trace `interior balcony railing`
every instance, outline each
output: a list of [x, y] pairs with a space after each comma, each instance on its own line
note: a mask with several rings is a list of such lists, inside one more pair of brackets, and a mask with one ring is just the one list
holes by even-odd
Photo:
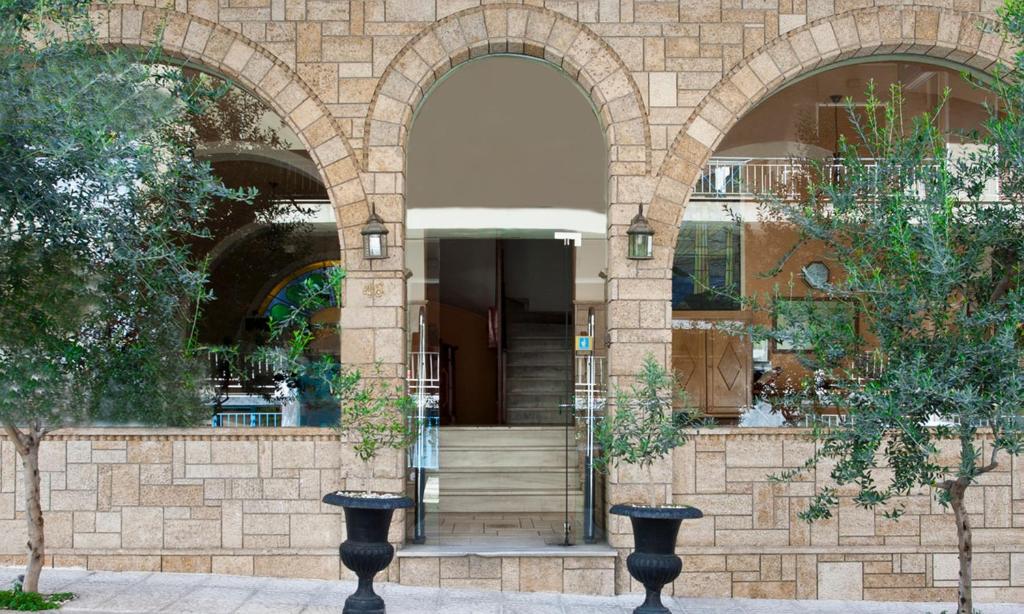
[[269, 362], [248, 360], [243, 358], [233, 362], [221, 354], [210, 354], [208, 358], [208, 387], [211, 392], [210, 404], [215, 411], [210, 419], [211, 426], [231, 428], [282, 427], [282, 399], [278, 398], [280, 385], [275, 376], [275, 370]]
[[[739, 200], [752, 199], [768, 194], [788, 199], [796, 199], [806, 194], [807, 188], [813, 179], [823, 177], [839, 179], [846, 174], [844, 164], [828, 160], [815, 162], [805, 159], [777, 157], [748, 158], [716, 157], [709, 160], [702, 171], [694, 190], [693, 198], [705, 200]], [[862, 159], [867, 168], [874, 168], [877, 164], [871, 159]]]

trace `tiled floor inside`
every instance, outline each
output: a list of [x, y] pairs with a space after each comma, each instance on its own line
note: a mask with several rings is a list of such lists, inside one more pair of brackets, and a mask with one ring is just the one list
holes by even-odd
[[546, 539], [563, 537], [564, 513], [438, 513], [439, 532], [443, 536], [468, 537], [482, 537], [486, 536], [503, 537], [538, 537]]

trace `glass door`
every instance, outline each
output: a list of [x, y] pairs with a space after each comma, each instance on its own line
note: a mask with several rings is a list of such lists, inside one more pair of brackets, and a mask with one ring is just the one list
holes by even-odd
[[436, 543], [440, 532], [439, 508], [440, 504], [440, 429], [444, 374], [440, 345], [438, 305], [437, 299], [440, 262], [437, 239], [409, 239], [407, 246], [411, 275], [408, 281], [409, 312], [406, 379], [407, 389], [415, 404], [415, 411], [411, 419], [416, 438], [408, 453], [407, 489], [416, 504], [410, 517], [412, 525], [407, 532], [415, 544]]
[[594, 465], [595, 452], [594, 429], [604, 412], [606, 390], [605, 359], [598, 332], [597, 312], [584, 292], [578, 290], [587, 281], [577, 278], [586, 274], [588, 256], [581, 247], [582, 239], [577, 235], [558, 233], [563, 239], [570, 263], [570, 276], [566, 284], [570, 296], [565, 329], [565, 347], [570, 348], [567, 357], [570, 362], [565, 387], [567, 402], [561, 406], [565, 422], [565, 478], [564, 531], [561, 545], [570, 545], [595, 543], [602, 535], [599, 515], [603, 505], [603, 494], [600, 480]]

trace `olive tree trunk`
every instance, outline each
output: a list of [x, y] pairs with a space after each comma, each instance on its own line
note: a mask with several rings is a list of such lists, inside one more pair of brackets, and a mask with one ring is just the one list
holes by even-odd
[[972, 587], [972, 567], [973, 559], [972, 532], [964, 498], [968, 485], [958, 479], [949, 489], [950, 504], [953, 510], [957, 529], [958, 541], [959, 574], [958, 589], [958, 605], [957, 614], [974, 614]]
[[4, 427], [6, 434], [10, 438], [22, 460], [24, 471], [24, 479], [27, 531], [27, 563], [22, 587], [25, 592], [38, 592], [39, 580], [44, 562], [45, 549], [44, 522], [41, 506], [40, 489], [39, 454], [40, 445], [44, 433], [37, 425], [33, 425], [27, 432], [23, 432], [11, 422], [5, 422]]

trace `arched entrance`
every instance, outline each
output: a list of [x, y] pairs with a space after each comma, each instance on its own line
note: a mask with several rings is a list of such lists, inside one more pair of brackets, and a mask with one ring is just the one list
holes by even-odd
[[[751, 346], [748, 337], [727, 334], [714, 326], [726, 321], [773, 328], [788, 325], [762, 312], [750, 312], [743, 298], [765, 302], [778, 292], [782, 300], [816, 299], [821, 309], [845, 309], [849, 306], [819, 290], [836, 269], [825, 246], [801, 236], [783, 220], [764, 217], [758, 206], [765, 194], [797, 202], [807, 195], [807, 182], [816, 163], [827, 169], [829, 180], [841, 180], [840, 140], [856, 145], [861, 140], [847, 105], [864, 121], [869, 87], [873, 87], [877, 98], [888, 99], [890, 87], [899, 86], [904, 102], [901, 109], [908, 126], [912, 118], [935, 112], [934, 121], [947, 139], [947, 155], [957, 157], [977, 147], [969, 136], [981, 128], [995, 99], [962, 78], [959, 67], [919, 56], [902, 55], [878, 55], [839, 63], [789, 82], [744, 115], [721, 139], [713, 156], [701, 167], [680, 224], [672, 265], [673, 363], [687, 389], [689, 402], [728, 425], [735, 422], [755, 403], [764, 415], [754, 426], [781, 425], [784, 419], [797, 419], [794, 409], [767, 414], [772, 405], [784, 406], [787, 397], [812, 375], [801, 365], [802, 346], [779, 342]], [[863, 327], [851, 310], [851, 326]], [[870, 166], [870, 150], [861, 153]]]
[[[432, 542], [497, 540], [535, 548], [582, 539], [585, 476], [574, 443], [578, 429], [586, 430], [585, 418], [571, 404], [588, 363], [599, 380], [604, 351], [597, 319], [604, 311], [604, 283], [600, 275], [606, 266], [607, 150], [601, 123], [589, 97], [558, 67], [538, 59], [513, 55], [495, 55], [463, 63], [432, 86], [417, 109], [409, 131], [405, 189], [410, 369], [414, 391], [431, 406], [423, 409], [439, 432], [437, 457], [425, 463], [419, 495], [437, 511], [423, 508], [414, 536]], [[576, 352], [576, 335], [595, 345]]]

